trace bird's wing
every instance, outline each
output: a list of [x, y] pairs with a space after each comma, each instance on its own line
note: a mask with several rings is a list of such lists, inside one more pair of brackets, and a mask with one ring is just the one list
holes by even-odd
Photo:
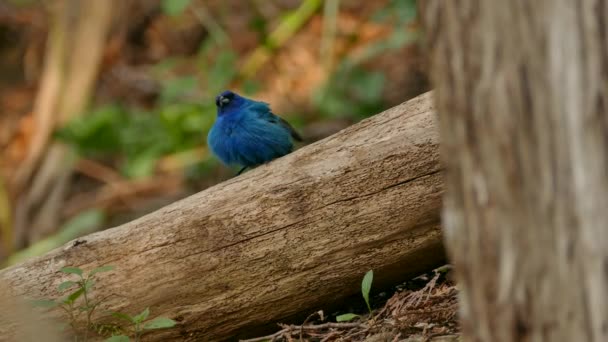
[[257, 102], [256, 105], [260, 117], [266, 120], [271, 123], [280, 125], [289, 131], [292, 138], [297, 141], [304, 141], [300, 135], [287, 121], [276, 115], [271, 111], [269, 105], [263, 102]]
[[302, 137], [299, 134], [287, 121], [273, 114], [276, 118], [278, 118], [280, 124], [283, 126], [289, 131], [292, 138], [298, 141], [303, 141]]

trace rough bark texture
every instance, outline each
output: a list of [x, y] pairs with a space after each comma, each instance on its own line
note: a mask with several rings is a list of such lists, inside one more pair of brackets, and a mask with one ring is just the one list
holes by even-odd
[[[115, 265], [117, 270], [100, 276], [94, 295], [98, 298], [114, 293], [107, 299], [104, 309], [135, 313], [149, 306], [154, 316], [163, 315], [180, 321], [179, 327], [147, 336], [151, 340], [169, 340], [174, 337], [189, 340], [218, 340], [294, 314], [327, 307], [331, 303], [359, 291], [361, 278], [368, 269], [376, 270], [375, 286], [396, 281], [441, 264], [444, 260], [439, 225], [442, 185], [438, 148], [438, 137], [429, 93], [348, 128], [333, 136], [190, 197], [130, 223], [79, 239], [42, 257], [0, 272], [0, 281], [7, 282], [15, 295], [39, 298], [56, 298], [55, 286], [68, 278], [57, 271], [64, 266], [78, 266], [86, 270], [103, 265]], [[0, 336], [4, 336], [8, 327], [0, 324]]]
[[446, 193], [443, 212], [446, 246], [457, 271], [461, 292], [461, 314], [464, 336], [471, 341], [608, 341], [608, 34], [605, 20], [608, 16], [608, 2], [597, 0], [521, 0], [501, 1], [469, 0], [453, 1], [431, 0], [425, 2], [424, 13], [430, 46], [442, 144], [442, 154], [446, 168]]

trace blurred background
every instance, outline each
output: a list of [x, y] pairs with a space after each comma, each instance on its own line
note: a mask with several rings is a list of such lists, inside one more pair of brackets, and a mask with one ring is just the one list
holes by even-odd
[[415, 0], [109, 0], [0, 0], [0, 268], [46, 252], [80, 236], [124, 223], [233, 176], [236, 172], [221, 165], [207, 152], [206, 135], [216, 116], [214, 96], [228, 88], [271, 104], [273, 111], [290, 121], [310, 144], [362, 119], [407, 100], [429, 89], [424, 58], [419, 43], [421, 38]]

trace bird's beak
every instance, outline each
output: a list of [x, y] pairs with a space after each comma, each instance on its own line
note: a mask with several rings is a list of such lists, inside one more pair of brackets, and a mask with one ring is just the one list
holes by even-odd
[[218, 104], [220, 108], [223, 107], [224, 103], [224, 98], [223, 96], [219, 96], [218, 100]]

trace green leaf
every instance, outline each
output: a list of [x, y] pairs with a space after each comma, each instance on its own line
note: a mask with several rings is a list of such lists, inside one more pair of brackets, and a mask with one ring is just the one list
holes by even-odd
[[58, 285], [58, 291], [63, 291], [77, 284], [76, 282], [72, 281], [65, 281]]
[[150, 151], [145, 151], [129, 159], [125, 163], [122, 168], [123, 173], [129, 177], [134, 179], [141, 178], [149, 177], [153, 174], [156, 163], [159, 158], [159, 153], [155, 153], [157, 152], [152, 150]]
[[89, 276], [92, 276], [98, 273], [101, 273], [110, 271], [114, 270], [114, 266], [108, 265], [104, 266], [98, 267], [92, 270], [89, 274]]
[[128, 124], [130, 118], [123, 108], [113, 105], [99, 107], [86, 115], [76, 117], [55, 132], [54, 137], [75, 147], [77, 151], [85, 154], [106, 155], [118, 149], [121, 145], [120, 130], [126, 124]]
[[69, 274], [76, 274], [80, 276], [82, 276], [83, 272], [82, 269], [81, 269], [77, 267], [63, 267], [61, 270], [61, 272]]
[[104, 340], [104, 342], [129, 342], [130, 340], [128, 336], [122, 335], [114, 335], [116, 336], [111, 336], [111, 337]]
[[84, 288], [88, 291], [92, 288], [95, 283], [94, 280], [90, 279], [87, 279], [84, 284]]
[[190, 0], [163, 0], [161, 5], [164, 13], [171, 16], [175, 16], [181, 14], [186, 8], [190, 4]]
[[83, 288], [79, 288], [79, 289], [68, 296], [64, 301], [64, 303], [72, 303], [77, 299], [84, 293], [84, 289]]
[[127, 314], [126, 314], [119, 312], [113, 312], [111, 315], [116, 318], [125, 320], [132, 323], [135, 323], [134, 318]]
[[209, 92], [214, 94], [225, 89], [236, 76], [237, 72], [236, 68], [234, 67], [237, 62], [238, 57], [236, 52], [226, 49], [221, 49], [213, 64], [208, 71], [207, 77], [207, 88]]
[[367, 306], [370, 313], [372, 312], [369, 300], [369, 295], [371, 288], [373, 280], [373, 270], [369, 270], [365, 275], [362, 281], [361, 288], [362, 294]]
[[258, 92], [262, 87], [260, 82], [250, 79], [245, 79], [243, 82], [242, 88], [244, 93], [248, 95], [252, 95]]
[[177, 323], [173, 320], [165, 317], [158, 317], [144, 324], [143, 329], [146, 330], [161, 329], [174, 327]]
[[160, 94], [161, 102], [165, 104], [175, 102], [179, 102], [178, 100], [186, 94], [196, 89], [197, 83], [197, 79], [193, 76], [186, 76], [169, 80], [165, 82], [162, 89]]
[[351, 313], [347, 313], [337, 316], [336, 317], [336, 322], [347, 322], [352, 320], [355, 318], [359, 317], [359, 315]]
[[41, 299], [39, 300], [32, 300], [31, 303], [34, 307], [38, 307], [51, 308], [56, 306], [60, 303], [58, 303], [53, 300], [45, 299]]
[[144, 322], [142, 321], [146, 320], [150, 313], [149, 308], [147, 308], [137, 315], [133, 317], [134, 322], [139, 323]]

